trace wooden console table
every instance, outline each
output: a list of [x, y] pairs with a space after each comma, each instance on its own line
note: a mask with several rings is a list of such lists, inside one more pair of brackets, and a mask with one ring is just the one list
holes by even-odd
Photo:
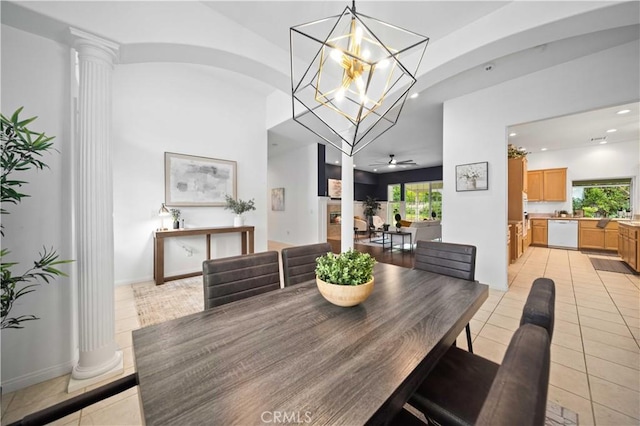
[[176, 229], [161, 231], [154, 231], [154, 279], [157, 286], [167, 281], [202, 275], [202, 271], [167, 277], [164, 276], [164, 241], [166, 238], [199, 235], [206, 235], [206, 259], [211, 259], [211, 252], [210, 243], [212, 234], [237, 233], [241, 233], [242, 249], [242, 254], [247, 254], [254, 253], [254, 226], [242, 226], [240, 227], [221, 227], [199, 228]]

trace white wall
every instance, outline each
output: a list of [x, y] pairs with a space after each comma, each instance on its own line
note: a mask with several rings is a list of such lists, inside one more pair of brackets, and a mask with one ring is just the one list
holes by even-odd
[[[632, 178], [637, 176], [640, 159], [640, 140], [619, 143], [589, 146], [577, 149], [569, 149], [528, 154], [528, 170], [567, 167], [567, 202], [529, 202], [529, 213], [552, 213], [556, 210], [563, 210], [572, 211], [572, 181], [581, 180], [616, 178]], [[633, 212], [639, 212], [640, 200], [633, 194]], [[634, 187], [639, 183], [637, 178]]]
[[[10, 116], [19, 106], [25, 106], [21, 118], [40, 117], [28, 127], [55, 137], [54, 148], [58, 150], [44, 155], [42, 159], [50, 168], [40, 171], [18, 172], [10, 177], [27, 181], [21, 190], [30, 196], [17, 205], [3, 205], [11, 214], [1, 216], [5, 235], [2, 239], [2, 248], [10, 250], [12, 255], [2, 261], [15, 261], [21, 263], [12, 269], [18, 276], [28, 269], [44, 247], [57, 249], [61, 259], [71, 259], [70, 157], [69, 128], [69, 49], [57, 43], [2, 25], [1, 29], [2, 75], [2, 92], [1, 109], [3, 115]], [[24, 330], [2, 330], [2, 387], [6, 392], [67, 373], [71, 370], [74, 356], [72, 330], [73, 315], [71, 279], [58, 278], [50, 283], [39, 286], [36, 291], [19, 299], [10, 316], [33, 314], [42, 319], [24, 323]], [[74, 269], [71, 265], [60, 268], [69, 274]]]
[[[266, 250], [267, 215], [271, 203], [267, 203], [267, 133], [264, 125], [266, 100], [263, 94], [247, 89], [255, 84], [239, 74], [197, 65], [157, 64], [118, 65], [114, 78], [113, 125], [115, 281], [120, 284], [151, 280], [153, 275], [153, 232], [159, 225], [158, 211], [164, 199], [164, 152], [170, 152], [236, 161], [238, 182], [237, 189], [238, 197], [244, 200], [255, 199], [257, 211], [245, 213], [245, 224], [255, 226], [255, 252]], [[168, 239], [165, 245], [165, 275], [199, 271], [205, 256], [205, 236]], [[187, 227], [229, 226], [233, 224], [233, 213], [221, 207], [179, 207]], [[212, 237], [212, 257], [223, 257], [240, 254], [240, 234], [226, 234]], [[191, 257], [183, 246], [194, 252]]]
[[[443, 241], [474, 244], [478, 247], [476, 279], [498, 289], [507, 289], [507, 193], [506, 128], [510, 125], [593, 109], [638, 100], [640, 73], [639, 43], [636, 41], [575, 60], [448, 101], [444, 103], [443, 176], [444, 180], [443, 207]], [[489, 191], [455, 192], [455, 165], [480, 161], [489, 161]]]
[[315, 243], [320, 241], [318, 232], [319, 212], [317, 192], [317, 144], [305, 144], [297, 148], [269, 157], [267, 186], [270, 194], [272, 188], [285, 188], [285, 211], [272, 211], [269, 198], [268, 213], [268, 240], [294, 245], [299, 245]]

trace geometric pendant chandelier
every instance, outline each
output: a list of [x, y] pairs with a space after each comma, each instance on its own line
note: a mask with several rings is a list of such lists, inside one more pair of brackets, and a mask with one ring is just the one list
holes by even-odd
[[293, 119], [330, 144], [350, 156], [354, 155], [396, 124], [409, 91], [416, 81], [415, 77], [428, 43], [429, 38], [356, 12], [354, 0], [351, 9], [347, 6], [341, 15], [334, 16], [290, 28], [290, 36]]

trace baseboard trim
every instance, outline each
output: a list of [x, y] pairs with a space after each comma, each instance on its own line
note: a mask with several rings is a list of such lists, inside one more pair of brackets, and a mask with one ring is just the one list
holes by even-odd
[[3, 394], [9, 393], [45, 381], [71, 373], [72, 369], [76, 362], [75, 360], [70, 360], [64, 363], [43, 369], [10, 379], [2, 382], [2, 390]]

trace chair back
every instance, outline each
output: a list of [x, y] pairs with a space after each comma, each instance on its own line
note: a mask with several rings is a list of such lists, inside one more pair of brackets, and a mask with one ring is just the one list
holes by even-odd
[[533, 283], [526, 302], [523, 309], [520, 325], [527, 324], [533, 324], [542, 327], [547, 330], [550, 340], [553, 335], [555, 303], [555, 284], [553, 280], [546, 278], [537, 278]]
[[281, 250], [283, 270], [284, 286], [286, 287], [310, 280], [315, 279], [316, 258], [324, 255], [331, 251], [331, 245], [327, 242], [286, 248]]
[[476, 247], [469, 245], [419, 240], [417, 240], [414, 263], [414, 268], [463, 279], [471, 281], [475, 280]]
[[549, 382], [550, 360], [550, 338], [545, 329], [532, 324], [524, 324], [514, 334], [478, 417], [476, 425], [502, 425], [541, 426], [545, 424], [547, 395]]
[[203, 261], [204, 310], [214, 307], [270, 291], [280, 289], [280, 284], [278, 254], [275, 250], [261, 253], [250, 254]]

